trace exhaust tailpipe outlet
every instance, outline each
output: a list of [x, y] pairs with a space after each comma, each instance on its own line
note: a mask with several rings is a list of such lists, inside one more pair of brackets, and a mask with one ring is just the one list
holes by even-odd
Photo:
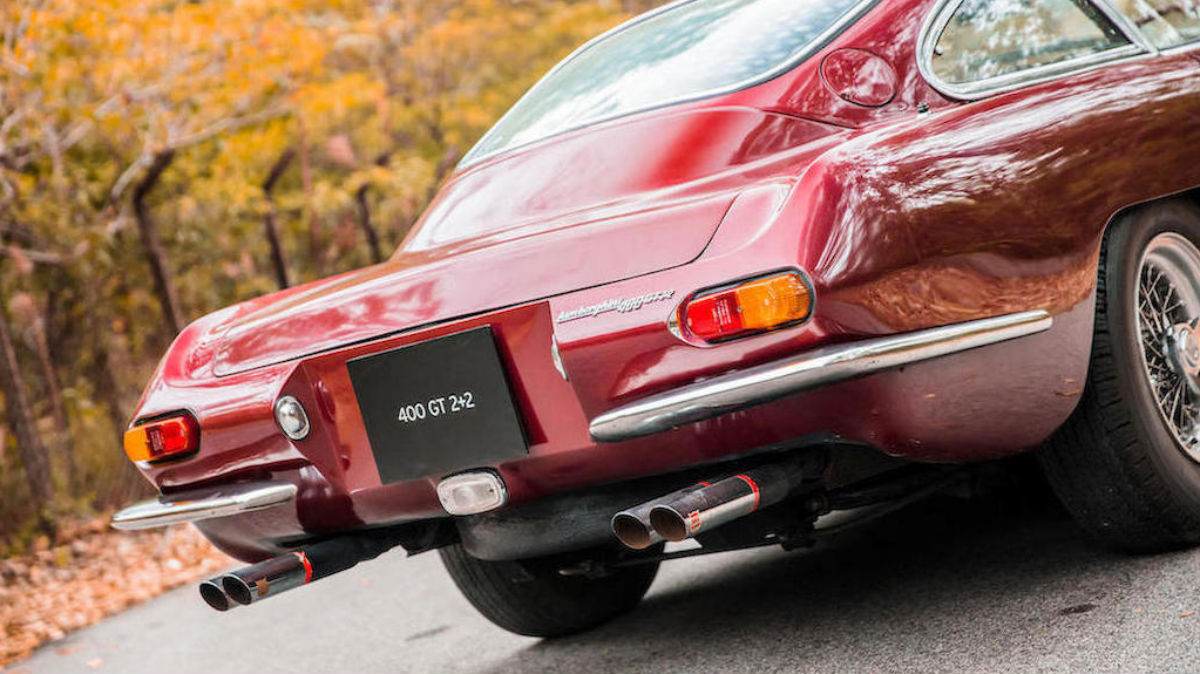
[[209, 606], [218, 611], [226, 611], [236, 606], [225, 592], [221, 583], [221, 577], [215, 577], [204, 581], [199, 586], [199, 590], [202, 598]]
[[783, 500], [800, 477], [799, 472], [780, 465], [767, 465], [710, 484], [702, 483], [689, 489], [683, 494], [654, 505], [650, 510], [649, 521], [655, 533], [668, 541], [682, 541], [742, 517]]
[[620, 542], [630, 549], [639, 550], [644, 549], [663, 539], [651, 528], [648, 517], [650, 509], [641, 507], [619, 512], [611, 519], [611, 526], [613, 533]]
[[613, 533], [619, 541], [627, 547], [636, 550], [641, 550], [664, 540], [652, 527], [649, 518], [652, 508], [660, 504], [668, 502], [691, 491], [695, 486], [690, 486], [667, 495], [619, 512], [614, 515], [610, 524]]
[[323, 541], [253, 564], [201, 583], [199, 588], [203, 600], [216, 610], [224, 611], [236, 605], [248, 605], [351, 568], [361, 561], [372, 559], [402, 543], [398, 535], [376, 531], [362, 534], [344, 536]]

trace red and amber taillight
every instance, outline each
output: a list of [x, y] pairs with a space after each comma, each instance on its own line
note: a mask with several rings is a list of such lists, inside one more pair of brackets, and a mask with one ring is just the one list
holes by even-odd
[[194, 416], [186, 411], [177, 414], [136, 425], [124, 433], [124, 451], [133, 462], [152, 461], [188, 454], [198, 449], [200, 432], [199, 425]]
[[687, 332], [705, 341], [713, 342], [765, 331], [797, 323], [808, 318], [812, 307], [812, 294], [807, 284], [798, 272], [788, 271], [748, 280], [709, 291], [702, 291], [687, 301], [679, 310], [679, 320]]

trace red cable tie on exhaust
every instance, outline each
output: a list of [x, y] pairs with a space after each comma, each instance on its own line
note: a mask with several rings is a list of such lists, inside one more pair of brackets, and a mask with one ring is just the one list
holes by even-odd
[[757, 510], [760, 502], [760, 495], [759, 488], [753, 480], [746, 475], [740, 474], [735, 476], [748, 484], [752, 490], [755, 500], [753, 510]]
[[302, 564], [305, 570], [305, 585], [311, 582], [313, 574], [312, 567], [309, 561], [303, 551], [292, 551], [298, 558]]

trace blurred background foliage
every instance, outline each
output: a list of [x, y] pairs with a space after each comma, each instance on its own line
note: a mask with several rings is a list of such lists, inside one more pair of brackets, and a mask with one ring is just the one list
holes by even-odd
[[0, 5], [0, 383], [5, 413], [0, 426], [0, 553], [18, 551], [36, 537], [53, 537], [58, 522], [100, 513], [148, 492], [120, 451], [120, 439], [144, 382], [173, 337], [187, 321], [235, 301], [387, 259], [464, 152], [542, 73], [586, 39], [657, 2], [640, 0], [5, 0]]

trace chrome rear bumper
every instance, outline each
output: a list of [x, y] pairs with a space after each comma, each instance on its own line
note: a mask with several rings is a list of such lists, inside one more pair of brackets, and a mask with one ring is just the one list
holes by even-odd
[[112, 517], [111, 524], [114, 528], [124, 530], [135, 530], [221, 517], [273, 507], [293, 500], [297, 492], [296, 486], [290, 483], [278, 482], [256, 482], [230, 485], [160, 497], [156, 500], [142, 502], [119, 511]]
[[1052, 319], [1046, 310], [1035, 310], [818, 349], [781, 360], [722, 375], [640, 400], [597, 416], [589, 425], [590, 435], [598, 442], [617, 442], [660, 432], [826, 385], [1041, 332], [1051, 327]]

